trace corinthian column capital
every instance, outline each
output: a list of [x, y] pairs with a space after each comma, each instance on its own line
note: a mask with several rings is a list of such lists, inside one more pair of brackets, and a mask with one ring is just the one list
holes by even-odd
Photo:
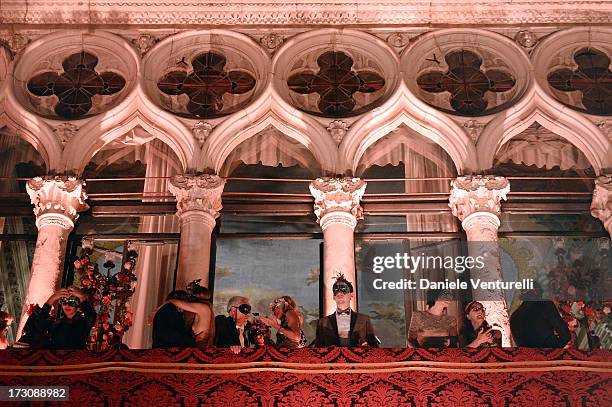
[[80, 211], [86, 210], [90, 207], [85, 203], [87, 196], [84, 188], [85, 182], [75, 177], [63, 177], [56, 176], [52, 177], [35, 177], [27, 182], [26, 189], [34, 206], [33, 210], [36, 217], [36, 224], [39, 230], [45, 225], [56, 225], [68, 230], [72, 229]]
[[454, 216], [458, 217], [463, 223], [469, 216], [479, 212], [486, 212], [498, 218], [501, 212], [501, 199], [506, 200], [506, 196], [510, 190], [510, 185], [508, 180], [504, 177], [482, 176], [463, 176], [451, 181], [451, 192], [449, 200], [449, 205]]
[[169, 191], [177, 198], [177, 214], [180, 218], [187, 213], [192, 211], [203, 212], [211, 216], [213, 220], [219, 217], [222, 206], [222, 201], [221, 197], [226, 181], [217, 175], [176, 175], [171, 178], [168, 187]]
[[363, 219], [363, 212], [360, 205], [360, 201], [365, 191], [367, 183], [359, 178], [352, 178], [348, 177], [342, 178], [323, 177], [316, 179], [310, 183], [309, 187], [311, 193], [315, 199], [314, 207], [314, 211], [318, 221], [324, 231], [330, 224], [339, 223], [354, 228], [358, 220]]
[[596, 178], [595, 183], [591, 206], [591, 215], [601, 220], [609, 234], [612, 234], [612, 175], [608, 174]]

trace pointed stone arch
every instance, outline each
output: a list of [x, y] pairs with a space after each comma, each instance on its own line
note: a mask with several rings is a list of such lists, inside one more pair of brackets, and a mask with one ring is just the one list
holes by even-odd
[[180, 120], [147, 100], [139, 88], [123, 102], [108, 114], [98, 116], [79, 129], [78, 134], [69, 142], [64, 151], [65, 165], [66, 170], [81, 173], [91, 158], [101, 149], [110, 142], [126, 133], [135, 127], [140, 126], [170, 147], [176, 153], [184, 172], [193, 167], [193, 159], [198, 148], [191, 132]]
[[11, 98], [10, 92], [8, 92], [8, 96], [0, 106], [0, 127], [6, 126], [33, 146], [39, 152], [45, 163], [48, 172], [51, 173], [59, 171], [62, 165], [62, 146], [55, 134], [46, 122], [39, 117], [25, 110]]
[[207, 153], [200, 162], [198, 169], [211, 168], [217, 173], [222, 169], [226, 159], [234, 148], [247, 139], [272, 126], [303, 145], [313, 154], [323, 172], [335, 175], [337, 168], [337, 147], [324, 127], [315, 120], [291, 107], [274, 95], [273, 91], [269, 90], [266, 94], [251, 106], [225, 121], [215, 128], [206, 143], [203, 150]]
[[365, 151], [377, 141], [402, 124], [431, 140], [442, 147], [452, 159], [458, 173], [460, 174], [478, 167], [477, 157], [474, 145], [462, 128], [446, 115], [416, 98], [403, 84], [392, 98], [380, 108], [367, 113], [350, 127], [349, 131], [340, 145], [340, 156], [346, 160], [343, 164], [345, 170], [354, 174]]
[[509, 140], [522, 132], [535, 122], [537, 122], [552, 132], [562, 137], [579, 149], [591, 163], [596, 174], [600, 174], [601, 170], [611, 165], [607, 156], [610, 146], [610, 142], [598, 127], [584, 115], [558, 102], [548, 95], [536, 83], [525, 99], [507, 111], [507, 114], [497, 116], [484, 128], [477, 145], [477, 152], [480, 159], [481, 169], [491, 168], [497, 151]]

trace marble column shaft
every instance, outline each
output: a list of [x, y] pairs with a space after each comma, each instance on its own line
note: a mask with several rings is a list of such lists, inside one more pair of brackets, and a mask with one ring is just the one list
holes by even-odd
[[181, 237], [180, 242], [179, 261], [176, 285], [176, 289], [184, 289], [187, 283], [196, 279], [202, 279], [201, 285], [208, 287], [209, 283], [209, 276], [211, 241], [211, 236], [222, 207], [221, 195], [226, 181], [217, 175], [178, 175], [171, 178], [169, 185], [169, 191], [177, 197], [177, 215], [180, 219]]
[[[332, 287], [336, 277], [341, 274], [356, 287], [354, 237], [354, 230], [358, 220], [363, 219], [362, 209], [359, 202], [365, 191], [366, 182], [358, 178], [333, 178], [325, 177], [311, 181], [310, 190], [315, 199], [314, 210], [324, 235], [324, 268], [322, 272], [323, 284], [323, 314], [327, 315], [334, 311], [336, 306], [333, 298]], [[357, 293], [355, 289], [355, 295], [351, 304], [352, 310], [357, 310]]]
[[[468, 241], [468, 251], [470, 256], [474, 257], [483, 256], [485, 265], [482, 269], [472, 268], [469, 276], [473, 279], [480, 279], [487, 282], [499, 281], [503, 280], [498, 244], [498, 229], [500, 225], [501, 199], [505, 199], [510, 190], [510, 185], [507, 179], [501, 177], [479, 176], [459, 177], [451, 182], [452, 189], [449, 202], [453, 215], [459, 218], [466, 233]], [[512, 346], [512, 338], [509, 320], [508, 310], [503, 290], [487, 289], [479, 289], [473, 291], [474, 299], [482, 303], [486, 309], [486, 320], [492, 325], [498, 325], [502, 332], [502, 346], [507, 347]]]
[[37, 304], [42, 306], [59, 286], [66, 251], [67, 237], [73, 228], [79, 212], [88, 209], [88, 205], [84, 202], [87, 198], [84, 187], [84, 181], [71, 177], [36, 177], [26, 183], [26, 189], [34, 206], [34, 211], [38, 233], [31, 271], [18, 330], [18, 338], [20, 337], [27, 318], [26, 312], [30, 304]]

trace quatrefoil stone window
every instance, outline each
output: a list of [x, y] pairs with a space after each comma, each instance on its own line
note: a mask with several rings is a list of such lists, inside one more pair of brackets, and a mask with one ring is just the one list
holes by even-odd
[[195, 57], [191, 62], [193, 70], [190, 74], [181, 70], [171, 71], [162, 77], [157, 84], [159, 91], [169, 95], [177, 95], [186, 94], [189, 99], [186, 110], [194, 116], [200, 118], [211, 118], [218, 117], [223, 114], [224, 107], [223, 94], [232, 94], [237, 95], [247, 93], [255, 87], [256, 81], [252, 75], [244, 71], [238, 70], [225, 71], [226, 57], [219, 53], [209, 51]]
[[451, 106], [455, 111], [463, 115], [472, 116], [484, 114], [490, 106], [485, 96], [485, 92], [507, 92], [515, 86], [515, 79], [507, 72], [497, 69], [490, 69], [484, 72], [481, 68], [483, 61], [477, 54], [467, 50], [451, 51], [445, 55], [445, 60], [448, 66], [448, 72], [432, 71], [426, 72], [417, 78], [417, 84], [424, 91], [432, 93], [448, 92]]
[[581, 101], [584, 108], [588, 113], [599, 115], [612, 115], [612, 73], [609, 68], [610, 63], [610, 59], [605, 53], [593, 48], [583, 48], [574, 53], [574, 59], [578, 67], [574, 70], [567, 68], [558, 69], [550, 73], [547, 79], [549, 84], [557, 90], [565, 92], [580, 91], [582, 96]]
[[366, 70], [354, 71], [352, 69], [354, 63], [352, 58], [342, 51], [330, 51], [324, 53], [317, 58], [317, 63], [320, 69], [317, 73], [306, 71], [295, 74], [289, 77], [287, 81], [288, 86], [291, 91], [302, 94], [318, 93], [319, 97], [318, 108], [323, 115], [334, 117], [341, 117], [349, 115], [355, 108], [356, 102], [353, 96], [356, 92], [372, 93], [384, 88], [385, 81], [378, 73]]
[[92, 98], [96, 95], [112, 95], [122, 90], [125, 85], [125, 79], [118, 74], [111, 71], [99, 73], [94, 69], [98, 64], [98, 58], [90, 53], [83, 51], [71, 55], [65, 59], [62, 64], [64, 72], [60, 74], [50, 71], [39, 74], [31, 78], [27, 84], [28, 91], [37, 96], [57, 96], [59, 100], [54, 109], [55, 113], [60, 117], [67, 119], [76, 119], [84, 117], [92, 109], [93, 103]]

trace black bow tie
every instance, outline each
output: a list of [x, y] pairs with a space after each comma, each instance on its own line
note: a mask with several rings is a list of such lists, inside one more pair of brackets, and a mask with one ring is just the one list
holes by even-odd
[[341, 315], [345, 314], [346, 315], [350, 315], [350, 308], [349, 308], [345, 310], [337, 310], [337, 315]]

